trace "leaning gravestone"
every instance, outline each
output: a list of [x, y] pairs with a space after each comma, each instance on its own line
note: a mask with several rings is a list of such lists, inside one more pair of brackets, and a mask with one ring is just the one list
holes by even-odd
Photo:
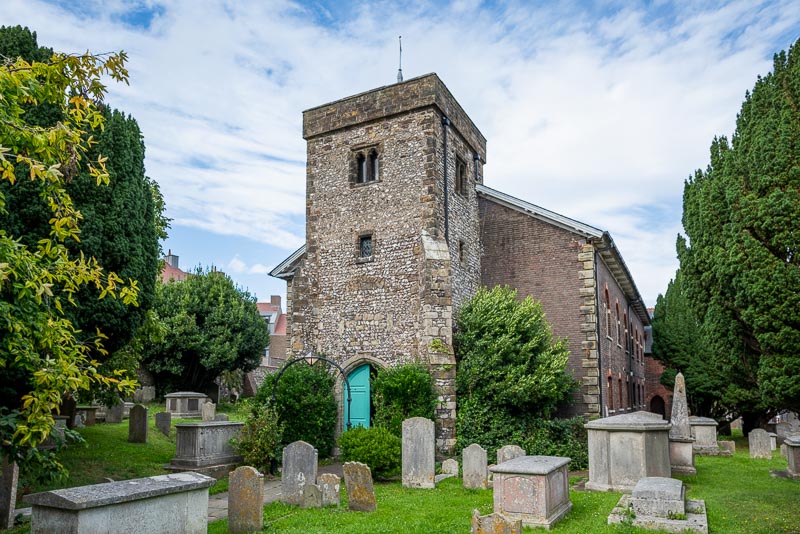
[[762, 429], [754, 429], [748, 434], [750, 458], [757, 459], [771, 459], [772, 455], [770, 443], [770, 438], [767, 432]]
[[15, 517], [15, 507], [18, 479], [18, 467], [16, 462], [9, 462], [7, 457], [3, 456], [1, 465], [2, 469], [0, 481], [0, 530], [13, 528]]
[[506, 445], [497, 450], [497, 463], [498, 465], [506, 461], [508, 461], [521, 456], [525, 456], [526, 454], [525, 450], [520, 447], [516, 445]]
[[304, 485], [309, 484], [314, 484], [317, 477], [318, 451], [311, 445], [303, 441], [296, 441], [283, 448], [281, 485], [282, 501], [287, 504], [298, 505], [303, 505]]
[[216, 414], [214, 417], [214, 421], [227, 421], [230, 419], [229, 418], [228, 414], [222, 413], [220, 414]]
[[155, 424], [157, 429], [163, 434], [168, 437], [170, 436], [171, 428], [171, 413], [167, 412], [160, 412], [155, 414]]
[[372, 477], [370, 468], [365, 464], [358, 462], [346, 462], [343, 467], [343, 470], [348, 501], [348, 506], [350, 510], [357, 511], [371, 512], [377, 509]]
[[434, 425], [433, 421], [420, 417], [413, 417], [402, 422], [402, 487], [431, 489], [435, 487], [435, 448]]
[[136, 405], [130, 409], [129, 428], [129, 432], [128, 441], [134, 443], [147, 443], [148, 435], [148, 409], [141, 405]]
[[329, 473], [324, 473], [317, 478], [317, 485], [319, 486], [322, 496], [322, 506], [324, 507], [332, 505], [339, 506], [340, 504], [340, 477], [335, 474]]
[[257, 532], [263, 529], [263, 513], [264, 491], [263, 476], [255, 468], [248, 466], [243, 466], [238, 468], [229, 475], [228, 506], [228, 531], [232, 533], [244, 533]]
[[211, 402], [207, 402], [202, 405], [201, 410], [202, 421], [214, 421], [216, 413], [216, 405]]
[[479, 445], [474, 443], [462, 450], [463, 472], [463, 487], [469, 489], [486, 489], [488, 486], [488, 471], [487, 452]]
[[124, 405], [121, 403], [107, 409], [105, 423], [119, 423], [123, 421]]

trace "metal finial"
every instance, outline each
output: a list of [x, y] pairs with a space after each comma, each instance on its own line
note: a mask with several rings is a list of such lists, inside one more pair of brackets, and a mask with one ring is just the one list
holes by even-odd
[[402, 36], [398, 36], [399, 44], [399, 66], [397, 76], [397, 82], [399, 83], [403, 81], [402, 66]]

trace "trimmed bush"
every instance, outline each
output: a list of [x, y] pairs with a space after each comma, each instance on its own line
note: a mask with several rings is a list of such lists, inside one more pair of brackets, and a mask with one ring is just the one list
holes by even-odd
[[233, 440], [233, 445], [243, 457], [245, 464], [252, 466], [262, 472], [270, 472], [270, 460], [277, 459], [280, 454], [280, 448], [283, 432], [283, 424], [279, 420], [277, 411], [274, 407], [267, 405], [257, 405], [248, 417], [242, 430], [240, 438]]
[[369, 466], [374, 477], [385, 479], [399, 474], [401, 467], [402, 455], [401, 450], [402, 442], [401, 438], [391, 433], [388, 429], [380, 427], [365, 428], [358, 426], [343, 433], [339, 438], [338, 442], [343, 461], [354, 461], [363, 463]]
[[[284, 426], [282, 443], [287, 444], [298, 440], [302, 440], [314, 446], [322, 457], [328, 457], [334, 444], [334, 435], [337, 413], [337, 407], [333, 391], [334, 379], [322, 361], [312, 366], [302, 363], [293, 364], [281, 375], [276, 395], [275, 407], [280, 421]], [[256, 404], [266, 405], [270, 402], [275, 381], [278, 373], [267, 376], [256, 396]]]
[[579, 416], [568, 419], [556, 419], [550, 420], [540, 419], [532, 421], [530, 426], [520, 444], [526, 451], [527, 455], [536, 455], [569, 457], [571, 460], [569, 470], [583, 470], [588, 468], [588, 436], [584, 425], [586, 420]]
[[421, 417], [433, 419], [437, 400], [432, 378], [426, 367], [420, 364], [405, 364], [397, 367], [380, 370], [372, 382], [373, 400], [375, 411], [373, 419], [374, 425], [386, 428], [395, 435], [400, 437], [402, 433], [402, 421], [411, 417]]

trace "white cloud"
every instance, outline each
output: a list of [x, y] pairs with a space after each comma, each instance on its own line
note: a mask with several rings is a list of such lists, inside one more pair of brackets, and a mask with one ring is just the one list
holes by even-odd
[[[771, 67], [771, 55], [800, 34], [800, 2], [792, 0], [765, 2], [736, 1], [717, 6], [662, 2], [647, 10], [638, 4], [602, 3], [590, 11], [565, 3], [537, 6], [513, 0], [500, 6], [465, 0], [446, 5], [438, 3], [354, 2], [327, 10], [286, 1], [229, 3], [170, 0], [162, 2], [86, 2], [62, 8], [37, 0], [4, 0], [0, 24], [25, 24], [38, 32], [40, 43], [65, 51], [126, 49], [130, 56], [131, 86], [110, 86], [110, 102], [137, 117], [147, 144], [147, 172], [160, 183], [173, 222], [225, 235], [244, 236], [268, 246], [292, 250], [304, 240], [305, 188], [305, 145], [301, 135], [301, 110], [395, 81], [398, 34], [403, 36], [405, 78], [436, 71], [488, 139], [487, 185], [612, 232], [647, 304], [652, 306], [677, 267], [673, 245], [680, 228], [680, 201], [684, 179], [708, 161], [708, 147], [714, 135], [730, 134], [745, 91]], [[133, 7], [161, 6], [148, 28], [125, 26], [119, 16]], [[227, 269], [262, 274], [268, 267], [232, 259]], [[75, 16], [76, 5], [91, 16]]]

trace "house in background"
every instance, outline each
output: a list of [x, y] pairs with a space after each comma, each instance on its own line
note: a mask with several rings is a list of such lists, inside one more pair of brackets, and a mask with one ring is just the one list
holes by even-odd
[[377, 369], [412, 362], [424, 362], [433, 376], [440, 406], [436, 411], [436, 447], [445, 454], [455, 445], [455, 358], [452, 352], [453, 330], [460, 307], [482, 286], [508, 285], [540, 301], [557, 337], [569, 337], [569, 370], [581, 384], [570, 413], [599, 417], [641, 408], [645, 405], [644, 329], [650, 321], [635, 283], [609, 233], [539, 207], [483, 185], [483, 165], [486, 161], [486, 140], [437, 75], [429, 74], [304, 111], [302, 133], [307, 142], [306, 211], [306, 243], [269, 273], [287, 282], [287, 358], [314, 352], [335, 360], [344, 370], [351, 385], [362, 393], [346, 412], [342, 380], [338, 378], [339, 432], [344, 420], [370, 426], [369, 376]]
[[190, 275], [179, 268], [179, 256], [172, 254], [170, 249], [164, 259], [164, 266], [160, 274], [161, 283], [167, 283], [171, 281], [184, 281]]
[[264, 381], [266, 375], [277, 371], [286, 362], [286, 315], [282, 310], [281, 299], [280, 295], [270, 295], [270, 302], [257, 302], [258, 312], [269, 326], [270, 340], [269, 344], [266, 348], [260, 366], [245, 375], [243, 392], [245, 396], [253, 396]]

